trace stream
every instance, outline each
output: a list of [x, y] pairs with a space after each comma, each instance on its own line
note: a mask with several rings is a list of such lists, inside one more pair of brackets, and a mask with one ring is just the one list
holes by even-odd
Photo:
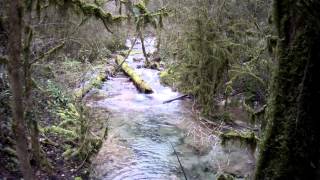
[[[194, 119], [192, 108], [193, 103], [191, 99], [179, 100], [165, 104], [162, 102], [182, 95], [165, 86], [160, 83], [159, 75], [159, 71], [150, 69], [141, 68], [143, 61], [136, 61], [144, 58], [141, 49], [141, 42], [137, 41], [133, 48], [133, 52], [126, 61], [131, 67], [135, 68], [137, 73], [153, 88], [154, 93], [150, 94], [140, 94], [129, 78], [119, 72], [117, 76], [106, 81], [98, 91], [107, 95], [103, 98], [96, 98], [90, 97], [94, 93], [88, 93], [86, 102], [88, 107], [106, 109], [109, 113], [109, 127], [108, 136], [99, 152], [92, 160], [92, 179], [119, 180], [161, 179], [165, 180], [174, 179], [185, 179], [183, 169], [188, 180], [195, 179], [216, 179], [218, 173], [225, 172], [235, 175], [239, 179], [243, 179], [252, 173], [254, 166], [254, 161], [247, 148], [236, 142], [230, 143], [223, 147], [221, 145], [220, 139], [210, 133], [210, 129]], [[145, 39], [145, 43], [147, 52], [151, 53], [155, 51], [156, 38], [149, 37]], [[131, 47], [131, 41], [127, 39], [127, 46]]]

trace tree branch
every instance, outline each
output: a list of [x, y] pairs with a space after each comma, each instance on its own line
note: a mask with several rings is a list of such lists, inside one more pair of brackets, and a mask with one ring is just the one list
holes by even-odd
[[62, 42], [62, 43], [54, 47], [48, 51], [42, 54], [38, 57], [29, 63], [32, 64], [33, 64], [40, 60], [44, 59], [45, 58], [59, 50], [65, 45], [65, 42]]

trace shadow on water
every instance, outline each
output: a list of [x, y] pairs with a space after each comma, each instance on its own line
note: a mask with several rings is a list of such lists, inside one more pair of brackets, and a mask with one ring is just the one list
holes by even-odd
[[[238, 146], [230, 145], [226, 148], [220, 147], [220, 139], [210, 134], [210, 130], [202, 127], [198, 122], [194, 121], [191, 111], [191, 104], [188, 100], [176, 101], [164, 105], [163, 101], [179, 96], [179, 92], [174, 92], [171, 88], [160, 85], [159, 72], [155, 70], [141, 68], [136, 70], [141, 76], [154, 90], [154, 94], [142, 94], [138, 92], [132, 83], [128, 78], [121, 74], [105, 82], [99, 91], [105, 95], [100, 98], [94, 98], [90, 97], [90, 92], [87, 97], [87, 106], [106, 109], [110, 112], [110, 117], [108, 138], [104, 142], [100, 151], [93, 160], [93, 168], [92, 179], [128, 180], [147, 179], [184, 179], [181, 168], [178, 162], [174, 149], [179, 157], [187, 175], [188, 179], [216, 179], [215, 175], [221, 171], [228, 172], [240, 176], [244, 176], [252, 172], [253, 164], [250, 160], [250, 156], [245, 148], [239, 148]], [[143, 57], [139, 42], [134, 46], [134, 50], [139, 52], [129, 56], [127, 60], [128, 64], [133, 67], [141, 66], [143, 62], [138, 62], [133, 60], [134, 58], [138, 59]], [[155, 38], [146, 38], [146, 47], [148, 52], [154, 52]], [[129, 39], [126, 46], [130, 47]]]

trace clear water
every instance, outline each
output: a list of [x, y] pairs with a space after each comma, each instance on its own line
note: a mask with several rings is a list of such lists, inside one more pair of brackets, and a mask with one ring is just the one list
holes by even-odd
[[[246, 148], [239, 148], [239, 146], [231, 145], [225, 148], [221, 147], [219, 139], [211, 134], [209, 129], [202, 124], [194, 120], [192, 112], [192, 102], [189, 100], [181, 100], [163, 105], [163, 101], [179, 96], [179, 92], [174, 92], [171, 88], [160, 85], [159, 71], [141, 68], [136, 70], [146, 82], [156, 91], [152, 94], [140, 94], [129, 79], [123, 75], [118, 76], [105, 82], [100, 91], [102, 91], [107, 94], [106, 98], [94, 99], [87, 97], [88, 101], [87, 105], [92, 107], [105, 108], [110, 112], [109, 125], [110, 129], [108, 135], [100, 151], [93, 160], [93, 167], [92, 179], [118, 180], [166, 179], [185, 179], [182, 172], [182, 168], [178, 162], [177, 155], [180, 159], [188, 179], [216, 179], [216, 174], [223, 171], [235, 174], [239, 176], [244, 176], [252, 173], [253, 163], [250, 159], [250, 155]], [[130, 66], [136, 67], [144, 63], [133, 61], [133, 58], [143, 58], [140, 42], [134, 46], [134, 50], [139, 52], [129, 56], [127, 60]], [[148, 52], [154, 52], [155, 38], [146, 38], [146, 47]], [[126, 46], [130, 47], [129, 39]]]

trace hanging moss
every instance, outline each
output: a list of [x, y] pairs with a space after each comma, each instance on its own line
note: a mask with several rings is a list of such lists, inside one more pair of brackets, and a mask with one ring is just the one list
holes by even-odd
[[93, 17], [94, 17], [101, 20], [105, 26], [107, 30], [111, 32], [108, 26], [122, 21], [122, 20], [128, 18], [124, 16], [114, 16], [110, 13], [105, 11], [105, 10], [93, 3], [89, 3], [85, 1], [81, 0], [67, 0], [63, 1], [55, 0], [51, 0], [50, 3], [52, 4], [56, 4], [60, 6], [71, 6], [66, 8], [72, 8], [72, 6], [74, 10], [81, 11], [84, 16]]

